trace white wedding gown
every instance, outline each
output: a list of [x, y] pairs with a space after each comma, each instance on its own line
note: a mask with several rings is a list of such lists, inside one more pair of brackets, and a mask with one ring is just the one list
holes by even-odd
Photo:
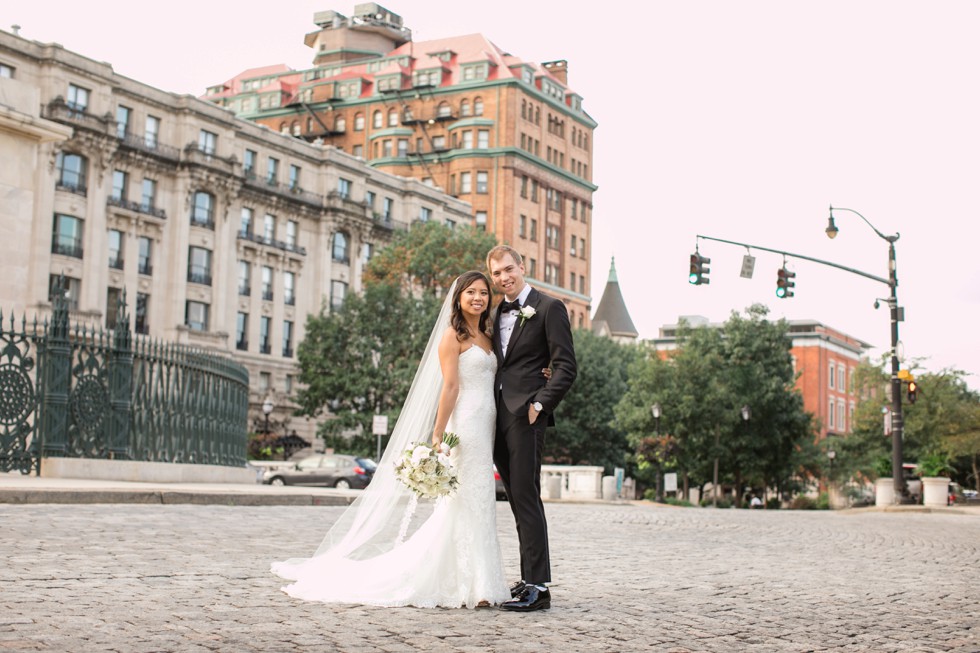
[[446, 430], [458, 434], [461, 443], [452, 451], [458, 467], [459, 485], [455, 496], [440, 498], [430, 516], [412, 536], [389, 551], [371, 558], [358, 560], [327, 554], [309, 559], [299, 567], [274, 562], [272, 571], [295, 582], [282, 589], [291, 596], [312, 601], [390, 606], [473, 608], [482, 602], [496, 604], [510, 599], [497, 535], [495, 485], [492, 469], [492, 458], [496, 413], [493, 397], [493, 385], [497, 363], [494, 353], [473, 345], [459, 356], [459, 395]]

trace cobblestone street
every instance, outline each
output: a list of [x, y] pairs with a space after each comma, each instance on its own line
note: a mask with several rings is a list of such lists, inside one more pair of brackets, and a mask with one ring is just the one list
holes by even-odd
[[[517, 615], [493, 609], [460, 610], [385, 609], [303, 603], [278, 591], [282, 582], [267, 571], [271, 560], [310, 555], [342, 507], [233, 507], [206, 505], [0, 505], [0, 651], [176, 651], [346, 651], [363, 653], [417, 651], [980, 651], [980, 518], [974, 515], [862, 512], [847, 513], [686, 509], [636, 504], [548, 504], [554, 576], [552, 610]], [[497, 512], [509, 575], [516, 578], [516, 538], [507, 504], [500, 502]]]

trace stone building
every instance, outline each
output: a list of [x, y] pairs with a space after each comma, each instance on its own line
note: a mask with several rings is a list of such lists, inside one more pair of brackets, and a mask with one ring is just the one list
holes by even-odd
[[248, 70], [208, 89], [205, 99], [234, 111], [237, 115], [302, 140], [327, 143], [368, 162], [374, 168], [418, 179], [471, 203], [475, 224], [494, 233], [499, 241], [515, 247], [525, 257], [527, 275], [535, 286], [566, 301], [573, 326], [589, 327], [593, 175], [593, 133], [597, 123], [583, 109], [583, 98], [568, 85], [568, 66], [565, 60], [537, 63], [522, 60], [478, 34], [415, 42], [401, 17], [374, 3], [361, 3], [350, 17], [334, 11], [317, 12], [313, 20], [319, 29], [306, 35], [304, 41], [313, 51], [312, 66], [298, 71], [279, 64]]
[[50, 284], [62, 274], [67, 282], [74, 320], [112, 327], [118, 298], [124, 290], [136, 331], [173, 342], [228, 351], [250, 370], [253, 424], [264, 422], [260, 408], [267, 399], [273, 400], [272, 423], [310, 438], [315, 425], [290, 416], [297, 369], [295, 356], [307, 315], [337, 306], [347, 293], [360, 290], [362, 269], [374, 250], [417, 219], [472, 225], [472, 206], [420, 181], [367, 165], [360, 158], [325, 143], [311, 143], [236, 117], [233, 112], [192, 96], [171, 94], [116, 74], [111, 67], [55, 45], [39, 43], [0, 30], [0, 146], [4, 155], [0, 173], [0, 219], [5, 237], [0, 243], [0, 268], [5, 272], [0, 297], [4, 313], [45, 315], [50, 309]]

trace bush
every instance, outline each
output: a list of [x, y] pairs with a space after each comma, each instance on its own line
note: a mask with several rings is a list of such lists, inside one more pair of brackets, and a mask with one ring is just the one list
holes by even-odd
[[285, 449], [281, 446], [278, 446], [279, 436], [275, 434], [263, 434], [255, 433], [249, 435], [247, 450], [247, 458], [250, 460], [281, 460]]
[[665, 502], [670, 505], [680, 506], [685, 507], [692, 507], [695, 505], [689, 501], [675, 497], [666, 497]]
[[829, 499], [829, 495], [825, 492], [820, 493], [816, 502], [816, 509], [823, 510], [827, 510], [830, 508]]
[[643, 499], [647, 501], [655, 501], [656, 497], [656, 490], [651, 488], [644, 491], [643, 495]]
[[[726, 509], [732, 507], [732, 502], [729, 498], [725, 497], [720, 497], [717, 502], [717, 508], [721, 509], [724, 508]], [[703, 507], [713, 507], [713, 500], [710, 496], [701, 499], [700, 504]]]
[[766, 500], [765, 505], [766, 509], [781, 509], [781, 500], [776, 497], [772, 497]]
[[817, 503], [813, 498], [803, 495], [797, 495], [790, 503], [789, 508], [795, 510], [813, 510], [817, 508]]

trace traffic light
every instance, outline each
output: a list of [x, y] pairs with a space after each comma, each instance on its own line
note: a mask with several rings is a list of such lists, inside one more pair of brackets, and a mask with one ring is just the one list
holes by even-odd
[[778, 272], [776, 295], [779, 298], [787, 298], [795, 296], [792, 289], [796, 285], [792, 280], [797, 274], [788, 270], [783, 266]]
[[690, 256], [690, 267], [689, 284], [696, 285], [708, 284], [710, 281], [707, 277], [710, 270], [707, 266], [710, 262], [710, 258], [704, 257], [697, 252]]
[[917, 383], [914, 381], [909, 381], [907, 388], [907, 394], [908, 402], [911, 404], [915, 403], [916, 399], [917, 391]]

